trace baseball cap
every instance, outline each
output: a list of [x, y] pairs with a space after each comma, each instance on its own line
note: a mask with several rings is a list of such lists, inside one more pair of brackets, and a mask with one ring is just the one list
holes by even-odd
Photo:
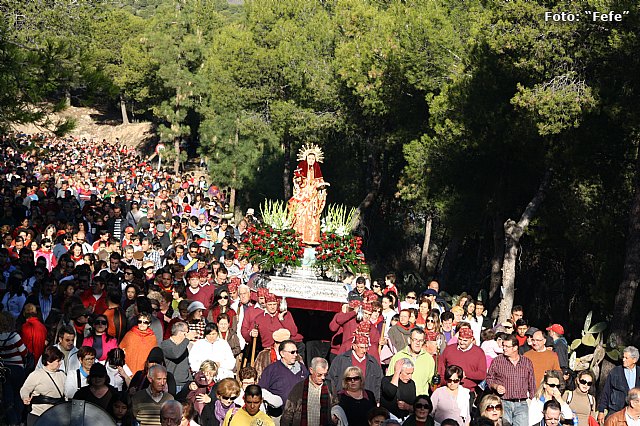
[[560, 335], [564, 335], [564, 329], [562, 325], [558, 324], [552, 324], [551, 326], [546, 328], [547, 331], [552, 331]]

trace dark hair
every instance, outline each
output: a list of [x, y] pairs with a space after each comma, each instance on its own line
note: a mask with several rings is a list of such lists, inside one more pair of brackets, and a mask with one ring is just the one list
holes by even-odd
[[93, 355], [91, 356], [96, 357], [96, 352], [95, 348], [88, 346], [82, 346], [78, 351], [77, 353], [78, 359], [81, 359], [88, 355]]
[[362, 276], [358, 276], [355, 281], [356, 284], [362, 284], [366, 283], [366, 279]]
[[64, 336], [64, 334], [70, 334], [75, 336], [75, 332], [73, 328], [69, 325], [64, 325], [60, 327], [58, 331], [58, 337], [60, 338]]
[[262, 398], [262, 390], [260, 386], [258, 385], [249, 385], [245, 390], [245, 397], [250, 396], [258, 396]]
[[252, 378], [256, 380], [258, 379], [258, 373], [255, 367], [248, 366], [241, 369], [238, 373], [238, 379], [241, 381]]
[[515, 326], [516, 324], [516, 327], [524, 326], [528, 326], [528, 321], [526, 319], [522, 318], [521, 318], [517, 320]]
[[427, 409], [430, 412], [434, 411], [433, 410], [433, 405], [431, 400], [429, 396], [425, 394], [423, 394], [417, 396], [414, 401], [414, 405], [419, 400], [424, 400], [426, 401]]
[[442, 322], [449, 320], [453, 320], [454, 319], [454, 315], [453, 313], [449, 311], [444, 311], [440, 316], [441, 323]]
[[543, 408], [543, 412], [545, 412], [550, 409], [554, 410], [561, 411], [561, 407], [559, 402], [558, 402], [554, 399], [552, 399], [545, 402]]
[[441, 426], [460, 426], [458, 422], [456, 420], [449, 418], [447, 418], [440, 423]]
[[118, 304], [119, 306], [121, 299], [122, 295], [121, 291], [117, 288], [113, 287], [108, 290], [107, 294], [107, 298], [111, 303]]
[[220, 313], [218, 316], [216, 323], [223, 319], [226, 319], [231, 325], [231, 321], [229, 315], [225, 313]]
[[61, 350], [54, 346], [48, 346], [44, 351], [42, 357], [42, 361], [43, 367], [53, 362], [64, 359], [64, 355]]
[[514, 334], [507, 334], [503, 339], [503, 343], [506, 342], [510, 342], [514, 347], [518, 347], [519, 346], [517, 338]]
[[367, 416], [367, 421], [370, 421], [376, 417], [381, 416], [385, 418], [385, 420], [389, 419], [390, 418], [390, 414], [388, 410], [383, 407], [375, 407], [368, 411]]
[[511, 310], [511, 313], [519, 312], [523, 312], [523, 308], [522, 305], [514, 305]]
[[450, 365], [446, 367], [444, 376], [445, 380], [449, 380], [454, 374], [458, 375], [459, 379], [463, 379], [463, 369], [460, 367], [456, 365]]
[[291, 344], [296, 345], [296, 343], [292, 340], [288, 339], [290, 340], [286, 340], [280, 343], [278, 348], [278, 352], [282, 352], [285, 348], [287, 344]]
[[204, 329], [204, 334], [202, 335], [206, 336], [210, 334], [210, 333], [214, 331], [217, 333], [219, 333], [218, 327], [216, 323], [211, 322], [207, 322]]
[[107, 353], [107, 357], [106, 361], [109, 365], [117, 367], [125, 366], [126, 356], [123, 350], [119, 348], [113, 348]]

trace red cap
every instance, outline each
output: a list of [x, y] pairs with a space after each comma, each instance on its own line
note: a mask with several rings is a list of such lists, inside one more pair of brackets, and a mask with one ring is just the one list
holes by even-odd
[[191, 213], [191, 206], [188, 205], [184, 207], [184, 212], [187, 213]]
[[362, 305], [362, 302], [359, 300], [352, 300], [350, 301], [349, 302], [349, 306], [350, 308], [355, 310], [356, 309]]
[[266, 297], [268, 293], [268, 289], [263, 287], [259, 288], [258, 288], [257, 292], [258, 296], [258, 298], [262, 297]]
[[131, 233], [135, 232], [134, 228], [130, 226], [127, 226], [125, 229], [125, 233], [131, 232]]
[[58, 236], [65, 235], [66, 233], [66, 231], [64, 230], [59, 230], [58, 232], [57, 230], [56, 236]]
[[265, 303], [276, 302], [278, 301], [278, 299], [276, 295], [272, 293], [267, 293], [265, 296]]
[[363, 344], [368, 345], [370, 344], [369, 340], [369, 336], [366, 334], [354, 334], [354, 338], [353, 340], [354, 344]]
[[459, 337], [462, 338], [469, 339], [475, 337], [473, 336], [473, 332], [470, 328], [466, 327], [464, 327], [460, 329], [458, 333]]
[[551, 326], [546, 328], [547, 331], [552, 331], [560, 335], [564, 335], [564, 329], [562, 325], [558, 324], [552, 324]]

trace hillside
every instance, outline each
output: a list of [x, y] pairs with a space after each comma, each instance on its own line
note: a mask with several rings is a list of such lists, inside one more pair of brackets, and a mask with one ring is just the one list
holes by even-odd
[[[119, 124], [120, 122], [105, 116], [98, 110], [93, 108], [79, 107], [70, 107], [59, 113], [54, 114], [50, 117], [54, 122], [61, 119], [70, 117], [76, 120], [76, 127], [72, 133], [76, 137], [94, 138], [98, 140], [104, 139], [111, 140], [120, 139], [120, 141], [130, 146], [138, 146], [153, 136], [151, 132], [151, 123], [133, 123], [126, 125]], [[27, 133], [36, 133], [44, 130], [34, 125], [15, 125], [13, 129]]]

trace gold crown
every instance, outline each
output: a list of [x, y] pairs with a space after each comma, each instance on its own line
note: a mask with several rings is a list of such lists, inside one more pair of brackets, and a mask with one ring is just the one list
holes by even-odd
[[299, 149], [298, 154], [297, 161], [305, 161], [310, 153], [311, 154], [315, 155], [316, 162], [322, 163], [324, 159], [323, 151], [320, 147], [314, 144], [305, 144]]

